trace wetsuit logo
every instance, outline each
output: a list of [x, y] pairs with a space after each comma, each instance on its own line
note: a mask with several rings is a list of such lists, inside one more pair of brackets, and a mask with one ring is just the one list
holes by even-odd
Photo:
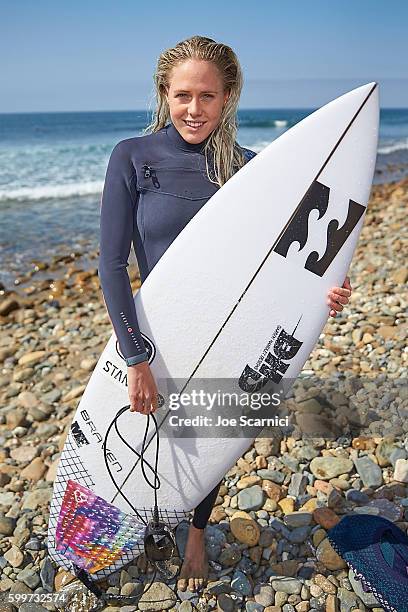
[[270, 380], [276, 383], [280, 383], [290, 364], [286, 362], [290, 360], [296, 355], [303, 343], [294, 336], [297, 324], [293, 333], [291, 334], [285, 331], [281, 326], [277, 326], [276, 330], [265, 347], [255, 366], [246, 365], [241, 375], [238, 383], [241, 389], [249, 393], [258, 391], [267, 384]]
[[89, 444], [89, 442], [85, 435], [82, 431], [77, 421], [74, 421], [71, 426], [71, 431], [76, 443], [78, 447]]
[[[148, 356], [148, 363], [150, 364], [154, 360], [156, 353], [156, 349], [153, 343], [145, 334], [141, 333], [143, 340]], [[125, 359], [120, 349], [119, 343], [116, 339], [116, 351], [120, 358], [124, 361]]]
[[[330, 188], [315, 180], [308, 190], [290, 222], [284, 231], [274, 249], [275, 252], [286, 258], [293, 242], [300, 244], [299, 251], [304, 249], [305, 261], [304, 268], [317, 275], [322, 277], [346, 241], [365, 211], [365, 207], [350, 199], [348, 209], [347, 217], [343, 225], [339, 228], [339, 219], [333, 218], [327, 223], [327, 234], [326, 249], [321, 258], [318, 251], [305, 249], [313, 226], [310, 219], [310, 213], [314, 210], [319, 211], [317, 223], [325, 216], [329, 206]], [[327, 217], [323, 222], [328, 221]]]

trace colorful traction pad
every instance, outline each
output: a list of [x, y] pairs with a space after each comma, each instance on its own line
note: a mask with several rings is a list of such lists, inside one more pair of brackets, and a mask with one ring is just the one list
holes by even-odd
[[126, 514], [100, 497], [84, 486], [72, 480], [68, 480], [58, 519], [56, 533], [56, 550], [62, 554], [76, 565], [92, 574], [114, 563], [126, 552], [137, 549], [137, 545], [143, 537], [145, 526], [133, 516]]

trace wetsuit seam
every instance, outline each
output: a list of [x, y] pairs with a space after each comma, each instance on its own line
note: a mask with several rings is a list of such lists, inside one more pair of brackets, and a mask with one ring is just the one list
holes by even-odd
[[135, 181], [135, 188], [136, 192], [140, 192], [138, 185], [136, 169], [132, 174], [127, 180], [127, 185], [132, 201], [133, 205], [136, 206], [136, 204], [137, 200], [135, 200], [132, 192], [132, 182]]
[[156, 191], [152, 189], [147, 188], [143, 188], [143, 190], [147, 192], [152, 193], [159, 195], [169, 195], [176, 198], [189, 201], [199, 201], [204, 199], [208, 199], [212, 195], [204, 195], [200, 197], [194, 198], [188, 196], [176, 194], [176, 193], [164, 191]]

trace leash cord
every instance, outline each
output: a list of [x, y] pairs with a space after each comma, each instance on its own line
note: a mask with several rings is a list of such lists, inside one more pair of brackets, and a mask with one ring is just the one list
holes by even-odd
[[[118, 419], [125, 412], [131, 408], [129, 404], [120, 409], [108, 427], [103, 445], [105, 467], [117, 491], [124, 499], [144, 525], [147, 526], [147, 522], [136, 509], [118, 485], [114, 478], [108, 463], [106, 455], [107, 451], [107, 441], [112, 427], [115, 427], [116, 432], [121, 441], [126, 445], [129, 450], [139, 458], [141, 462], [141, 470], [146, 483], [154, 490], [154, 513], [153, 511], [154, 521], [157, 523], [159, 519], [157, 496], [157, 491], [160, 487], [161, 483], [157, 471], [158, 467], [159, 449], [159, 430], [156, 418], [153, 414], [148, 414], [145, 431], [142, 443], [141, 452], [139, 453], [128, 443], [118, 430]], [[153, 468], [144, 456], [146, 442], [150, 424], [150, 417], [153, 419], [156, 432], [156, 443], [155, 464]], [[150, 481], [146, 474], [144, 464], [154, 473], [154, 483]]]

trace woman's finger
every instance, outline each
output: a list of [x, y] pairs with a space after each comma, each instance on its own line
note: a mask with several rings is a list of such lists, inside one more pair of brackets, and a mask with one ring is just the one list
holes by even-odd
[[344, 306], [340, 304], [336, 303], [334, 303], [330, 305], [332, 309], [333, 310], [337, 312], [342, 312], [344, 308]]
[[130, 411], [133, 412], [142, 412], [143, 410], [143, 397], [140, 395], [135, 395], [130, 398], [130, 402], [131, 406]]
[[338, 287], [334, 287], [329, 291], [329, 295], [331, 294], [336, 296], [340, 296], [349, 298], [351, 294], [351, 292], [349, 289], [345, 288]]
[[143, 413], [144, 415], [148, 415], [150, 413], [151, 399], [149, 395], [145, 396], [144, 395], [143, 406]]
[[346, 278], [343, 284], [343, 288], [350, 289], [348, 290], [352, 291], [352, 288], [350, 282], [350, 277], [348, 276], [346, 276]]
[[329, 296], [329, 301], [334, 308], [335, 303], [340, 303], [344, 305], [348, 303], [349, 302], [349, 298], [345, 296], [334, 294], [336, 293], [330, 293]]
[[[344, 298], [332, 299], [331, 297], [327, 302], [328, 306], [333, 309], [337, 311], [339, 311], [343, 310], [344, 306], [344, 305], [348, 303], [348, 300], [344, 301]], [[339, 302], [342, 301], [342, 303]]]

